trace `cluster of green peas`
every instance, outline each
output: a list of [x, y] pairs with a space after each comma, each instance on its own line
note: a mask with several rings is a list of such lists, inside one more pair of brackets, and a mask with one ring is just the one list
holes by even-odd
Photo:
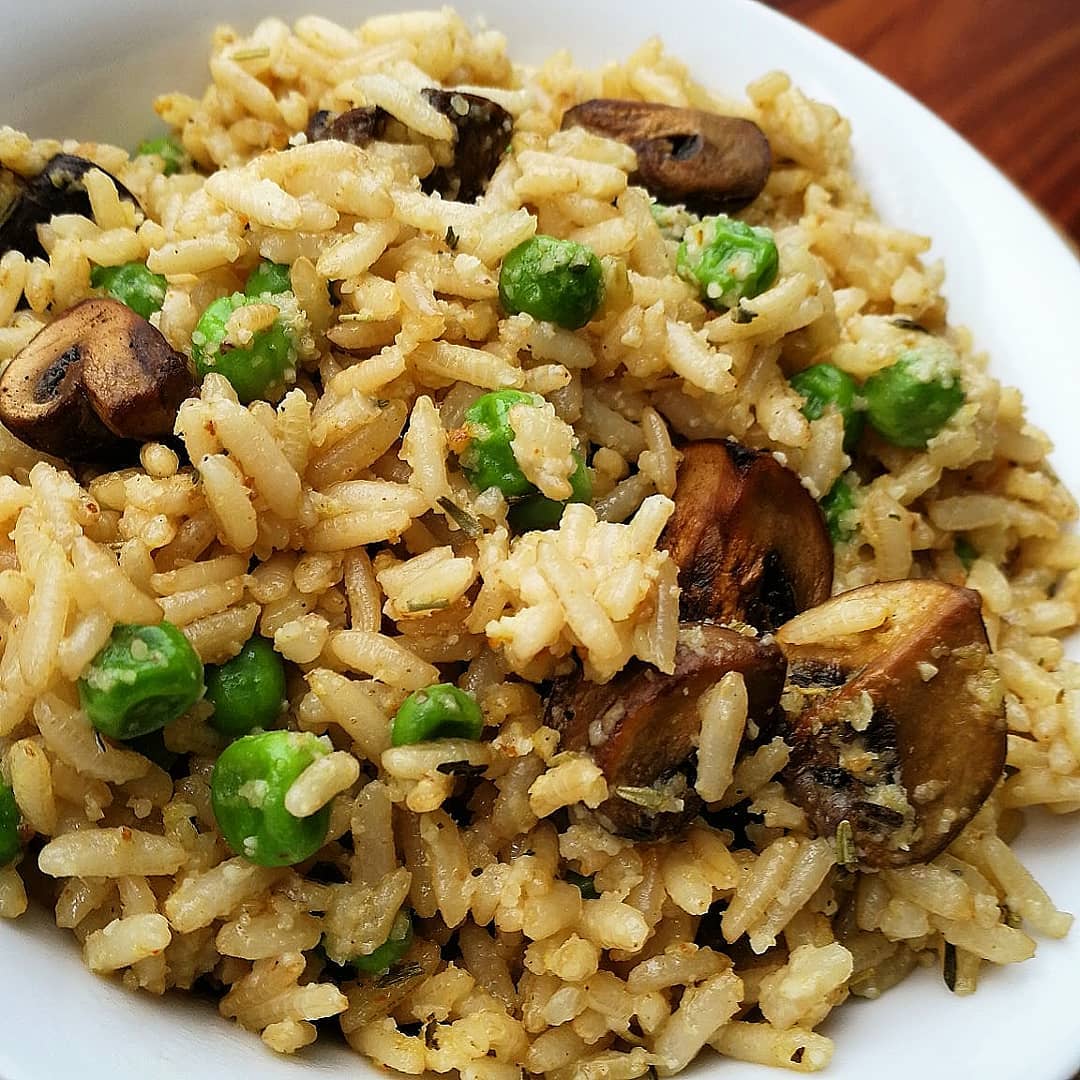
[[[302, 818], [287, 811], [284, 798], [293, 782], [317, 759], [331, 752], [327, 741], [310, 733], [273, 729], [286, 703], [285, 665], [266, 638], [252, 637], [236, 657], [221, 665], [205, 668], [182, 632], [166, 621], [156, 625], [119, 624], [77, 684], [82, 707], [93, 727], [103, 734], [152, 753], [146, 743], [205, 696], [214, 708], [208, 722], [230, 741], [217, 760], [210, 783], [212, 805], [220, 831], [232, 850], [262, 866], [290, 866], [310, 858], [323, 846], [329, 824], [330, 806]], [[439, 738], [479, 739], [483, 728], [482, 710], [468, 693], [451, 684], [439, 684], [409, 694], [394, 716], [390, 733], [393, 746], [404, 746]], [[395, 964], [412, 944], [411, 916], [404, 910], [398, 913], [387, 941], [375, 951], [349, 961], [360, 971], [374, 974]], [[0, 784], [0, 867], [16, 859], [21, 849], [19, 812], [11, 786]]]
[[[568, 329], [579, 329], [593, 318], [602, 305], [604, 290], [602, 265], [593, 251], [576, 242], [539, 234], [517, 246], [504, 259], [500, 270], [499, 293], [502, 306], [509, 314], [525, 313]], [[466, 412], [464, 424], [470, 440], [460, 457], [461, 469], [477, 489], [497, 488], [510, 501], [509, 522], [518, 532], [557, 526], [565, 505], [542, 496], [525, 477], [515, 459], [511, 445], [514, 435], [509, 417], [516, 406], [543, 405], [543, 399], [512, 389], [483, 394]], [[715, 307], [731, 306], [770, 287], [778, 272], [778, 253], [770, 232], [724, 216], [708, 219], [687, 232], [677, 255], [678, 272], [698, 287], [705, 301]], [[591, 502], [591, 479], [583, 456], [575, 452], [575, 469], [569, 480], [573, 492], [566, 502]]]
[[[840, 414], [844, 427], [843, 449], [850, 454], [858, 444], [867, 421], [885, 441], [904, 448], [922, 449], [940, 432], [966, 399], [956, 371], [954, 354], [935, 339], [932, 351], [913, 349], [903, 351], [892, 364], [873, 374], [860, 387], [850, 374], [829, 363], [818, 363], [791, 377], [790, 384], [804, 398], [803, 415], [814, 421], [831, 409]], [[834, 543], [852, 538], [851, 515], [857, 503], [857, 479], [845, 473], [820, 502]]]

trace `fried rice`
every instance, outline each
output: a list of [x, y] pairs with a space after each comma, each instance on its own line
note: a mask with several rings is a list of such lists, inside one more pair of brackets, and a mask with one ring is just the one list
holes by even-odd
[[[848, 122], [774, 71], [730, 101], [701, 86], [655, 41], [598, 72], [578, 69], [564, 52], [529, 70], [510, 61], [503, 36], [444, 11], [373, 17], [354, 32], [316, 16], [215, 33], [204, 96], [166, 94], [153, 103], [196, 167], [166, 176], [160, 160], [96, 142], [37, 140], [0, 127], [0, 166], [31, 178], [59, 151], [100, 165], [87, 186], [93, 216], [59, 215], [38, 229], [45, 257], [0, 257], [0, 365], [9, 361], [58, 315], [91, 295], [90, 268], [142, 260], [169, 283], [155, 326], [184, 355], [206, 305], [237, 290], [260, 258], [290, 265], [298, 326], [295, 384], [278, 403], [242, 403], [222, 375], [209, 374], [176, 415], [176, 444], [145, 442], [137, 465], [111, 472], [72, 468], [0, 432], [0, 749], [28, 842], [21, 862], [0, 869], [0, 915], [19, 917], [35, 895], [82, 944], [87, 967], [145, 991], [211, 989], [221, 1010], [281, 1054], [297, 1052], [334, 1026], [361, 1056], [400, 1073], [457, 1072], [466, 1080], [510, 1080], [526, 1072], [610, 1080], [677, 1073], [708, 1046], [728, 1057], [810, 1072], [829, 1064], [834, 1043], [814, 1029], [850, 996], [875, 998], [921, 965], [942, 965], [951, 990], [969, 994], [990, 965], [1030, 960], [1037, 936], [1062, 937], [1071, 926], [1009, 848], [1030, 805], [1064, 815], [1080, 809], [1080, 667], [1066, 658], [1062, 639], [1080, 621], [1080, 540], [1063, 530], [1077, 509], [1047, 463], [1050, 441], [1026, 421], [1020, 393], [995, 382], [967, 330], [948, 324], [941, 264], [924, 262], [928, 239], [880, 222], [852, 174]], [[1004, 778], [961, 834], [932, 862], [876, 872], [852, 868], [833, 835], [818, 835], [782, 781], [791, 750], [782, 738], [755, 741], [742, 680], [724, 679], [702, 699], [697, 785], [709, 811], [666, 840], [615, 836], [592, 812], [610, 796], [603, 770], [544, 721], [548, 682], [579, 665], [598, 683], [639, 661], [670, 672], [680, 632], [677, 569], [659, 539], [672, 513], [681, 450], [687, 441], [730, 438], [773, 454], [820, 499], [850, 467], [838, 414], [808, 420], [788, 375], [821, 358], [864, 380], [931, 331], [959, 354], [966, 403], [924, 451], [867, 438], [848, 538], [835, 546], [834, 594], [881, 581], [930, 577], [977, 591], [1004, 694], [1009, 750]], [[163, 730], [171, 768], [95, 733], [80, 708], [75, 683], [118, 624], [165, 620], [178, 626], [207, 665], [228, 661], [255, 632], [271, 640], [290, 670], [284, 727], [325, 736], [337, 752], [289, 792], [294, 811], [331, 810], [325, 847], [300, 865], [265, 868], [228, 849], [211, 808], [209, 776], [225, 742], [202, 701]], [[654, 101], [747, 117], [768, 135], [774, 163], [763, 193], [739, 216], [774, 231], [781, 259], [776, 283], [733, 313], [710, 310], [679, 275], [628, 145], [560, 125], [567, 108], [593, 97]], [[593, 504], [569, 505], [557, 529], [514, 535], [502, 496], [470, 487], [451, 448], [467, 408], [485, 391], [512, 388], [540, 393], [552, 407], [522, 438], [537, 461], [565, 455], [568, 428], [590, 462]], [[501, 258], [537, 232], [587, 244], [604, 263], [604, 307], [576, 332], [499, 308]], [[453, 132], [419, 92], [433, 85], [481, 94], [513, 115], [512, 143], [478, 202], [455, 202], [420, 190]], [[390, 746], [390, 720], [408, 693], [440, 681], [458, 682], [483, 708], [484, 738]], [[359, 146], [304, 137], [312, 113], [378, 105], [421, 138]], [[413, 910], [417, 934], [403, 962], [376, 977], [331, 964], [319, 943], [336, 938], [375, 948], [403, 905]], [[740, 829], [722, 814], [744, 808]]]

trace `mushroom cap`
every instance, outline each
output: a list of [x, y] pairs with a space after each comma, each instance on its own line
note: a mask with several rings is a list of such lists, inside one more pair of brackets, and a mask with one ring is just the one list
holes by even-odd
[[847, 592], [794, 619], [776, 631], [776, 641], [788, 659], [791, 683], [806, 694], [806, 705], [791, 726], [792, 757], [783, 777], [791, 799], [804, 809], [822, 835], [834, 834], [842, 821], [849, 821], [859, 862], [867, 867], [898, 867], [935, 858], [975, 814], [1002, 775], [1006, 752], [1006, 729], [1000, 681], [992, 665], [978, 593], [937, 581], [915, 579], [874, 584]]
[[614, 832], [639, 838], [654, 838], [674, 833], [696, 815], [701, 803], [693, 789], [694, 754], [701, 726], [698, 704], [701, 695], [731, 671], [740, 672], [745, 678], [751, 715], [762, 717], [774, 710], [783, 687], [785, 664], [777, 646], [730, 629], [708, 624], [684, 624], [680, 631], [673, 674], [667, 675], [642, 662], [632, 662], [605, 685], [589, 682], [579, 673], [557, 681], [547, 702], [545, 723], [562, 733], [561, 748], [588, 752], [604, 773], [610, 788], [650, 788], [682, 775], [683, 810], [654, 812], [614, 794], [596, 810], [598, 819]]
[[772, 630], [797, 613], [824, 602], [832, 592], [833, 548], [821, 510], [795, 473], [779, 464], [771, 454], [746, 448], [732, 440], [693, 442], [684, 447], [675, 496], [675, 510], [660, 541], [679, 567], [680, 611], [682, 619], [748, 623], [760, 630]]
[[336, 115], [327, 110], [319, 110], [312, 115], [306, 130], [308, 142], [336, 140], [363, 147], [382, 137], [391, 115], [379, 106], [361, 106]]
[[426, 101], [450, 120], [456, 131], [453, 162], [449, 165], [437, 167], [423, 182], [423, 191], [438, 191], [444, 198], [462, 202], [474, 202], [483, 193], [505, 151], [513, 130], [513, 116], [496, 102], [475, 94], [429, 88], [421, 92]]
[[85, 188], [85, 174], [95, 168], [111, 177], [121, 198], [136, 203], [134, 196], [114, 177], [95, 163], [75, 155], [60, 153], [49, 159], [37, 176], [25, 181], [15, 178], [8, 203], [4, 204], [4, 193], [0, 190], [0, 255], [9, 250], [17, 250], [29, 257], [46, 255], [37, 237], [37, 226], [49, 222], [53, 216], [64, 214], [81, 215], [88, 218], [92, 216], [91, 204]]
[[43, 329], [11, 361], [0, 377], [0, 422], [28, 445], [72, 462], [106, 460], [123, 452], [125, 442], [170, 436], [179, 405], [190, 393], [194, 384], [186, 357], [172, 349], [158, 330], [125, 305], [110, 299], [89, 299], [68, 310]]
[[763, 189], [771, 170], [771, 150], [767, 137], [753, 121], [700, 110], [636, 101], [602, 98], [589, 100], [568, 110], [563, 118], [562, 127], [580, 126], [631, 145], [638, 154], [638, 171], [632, 178], [663, 203], [682, 204], [700, 214], [731, 213], [751, 203]]

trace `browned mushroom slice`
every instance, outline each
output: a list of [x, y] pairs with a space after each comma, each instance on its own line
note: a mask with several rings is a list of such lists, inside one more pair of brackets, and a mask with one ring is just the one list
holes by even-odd
[[[45, 255], [37, 236], [37, 226], [46, 223], [55, 215], [72, 214], [92, 217], [91, 204], [85, 188], [85, 174], [92, 169], [104, 171], [92, 161], [70, 154], [58, 154], [50, 158], [37, 176], [25, 182], [11, 175], [0, 188], [0, 255], [9, 250], [17, 250], [29, 257]], [[134, 196], [115, 177], [111, 177], [121, 198], [135, 202]]]
[[172, 349], [156, 329], [125, 305], [109, 299], [90, 299], [70, 309], [36, 335], [11, 361], [0, 377], [0, 420], [12, 433], [32, 447], [71, 461], [103, 460], [122, 452], [124, 441], [171, 436], [179, 403], [192, 391], [193, 382], [186, 357]]
[[312, 115], [305, 134], [309, 142], [336, 140], [362, 147], [383, 136], [391, 115], [379, 106], [357, 107], [336, 115], [327, 110], [320, 110]]
[[484, 191], [508, 146], [513, 131], [513, 119], [510, 113], [493, 101], [475, 94], [429, 88], [422, 90], [423, 98], [451, 121], [456, 131], [453, 162], [449, 165], [437, 167], [423, 182], [425, 192], [439, 192], [444, 198], [462, 202], [474, 202]]
[[741, 672], [746, 682], [751, 716], [764, 717], [776, 707], [783, 686], [785, 665], [777, 647], [725, 628], [707, 624], [684, 624], [681, 629], [673, 673], [668, 676], [645, 664], [633, 662], [606, 684], [589, 683], [580, 674], [557, 681], [547, 704], [546, 723], [561, 733], [561, 748], [589, 752], [606, 777], [612, 796], [597, 809], [598, 819], [612, 831], [637, 838], [658, 837], [674, 833], [698, 812], [701, 803], [694, 790], [694, 754], [701, 723], [697, 705], [702, 694], [730, 671]]
[[566, 111], [562, 127], [579, 126], [632, 145], [638, 156], [638, 170], [632, 180], [642, 185], [661, 202], [686, 205], [689, 210], [704, 214], [736, 211], [752, 202], [763, 189], [772, 165], [769, 141], [759, 127], [749, 120], [693, 109], [618, 99], [592, 99]]
[[801, 698], [803, 706], [792, 726], [793, 754], [784, 776], [791, 799], [803, 807], [822, 835], [850, 834], [858, 862], [867, 867], [896, 867], [933, 859], [975, 814], [1001, 776], [1006, 750], [1003, 698], [981, 618], [979, 596], [971, 591], [928, 579], [879, 583], [844, 593], [782, 626], [775, 636], [791, 667], [785, 705]]
[[693, 442], [684, 447], [675, 496], [675, 510], [661, 541], [679, 567], [680, 610], [683, 620], [743, 621], [761, 630], [772, 630], [798, 612], [822, 603], [832, 591], [833, 549], [821, 511], [796, 474], [780, 465], [770, 453], [752, 450], [729, 440]]

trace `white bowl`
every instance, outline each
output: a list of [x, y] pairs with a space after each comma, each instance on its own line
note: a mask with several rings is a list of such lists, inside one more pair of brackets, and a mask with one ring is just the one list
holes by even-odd
[[[1076, 319], [1080, 290], [1080, 265], [1046, 220], [981, 156], [914, 100], [855, 59], [797, 24], [750, 0], [664, 0], [663, 4], [566, 0], [458, 0], [465, 16], [482, 15], [507, 34], [513, 56], [531, 62], [558, 48], [569, 47], [579, 63], [591, 65], [623, 55], [658, 32], [700, 78], [729, 93], [769, 69], [786, 69], [806, 91], [837, 106], [853, 123], [857, 168], [885, 221], [934, 236], [933, 256], [946, 259], [952, 320], [971, 326], [980, 346], [992, 352], [995, 375], [1024, 389], [1032, 418], [1058, 441], [1055, 466], [1074, 491], [1080, 492]], [[211, 1005], [172, 994], [160, 1001], [87, 973], [71, 936], [52, 927], [44, 914], [0, 925], [0, 1074], [5, 1080], [167, 1078], [288, 1080], [368, 1067], [342, 1046], [318, 1046], [293, 1059], [274, 1058], [257, 1039], [221, 1019]], [[75, 136], [133, 144], [156, 127], [149, 103], [155, 94], [176, 88], [198, 93], [205, 82], [209, 31], [222, 20], [247, 28], [265, 13], [293, 16], [316, 10], [350, 25], [382, 10], [420, 6], [384, 0], [361, 5], [332, 0], [142, 0], [38, 0], [7, 21], [0, 43], [0, 120], [38, 135]], [[884, 1080], [971, 1075], [987, 1080], [1067, 1080], [1080, 1064], [1080, 928], [1065, 942], [1042, 941], [1032, 962], [987, 972], [973, 998], [952, 997], [934, 972], [921, 972], [875, 1003], [850, 1002], [824, 1028], [838, 1043], [831, 1080]], [[1060, 907], [1080, 912], [1080, 824], [1036, 815], [1017, 848]], [[765, 1077], [765, 1069], [712, 1058], [693, 1067], [695, 1078], [713, 1072], [731, 1080]]]

